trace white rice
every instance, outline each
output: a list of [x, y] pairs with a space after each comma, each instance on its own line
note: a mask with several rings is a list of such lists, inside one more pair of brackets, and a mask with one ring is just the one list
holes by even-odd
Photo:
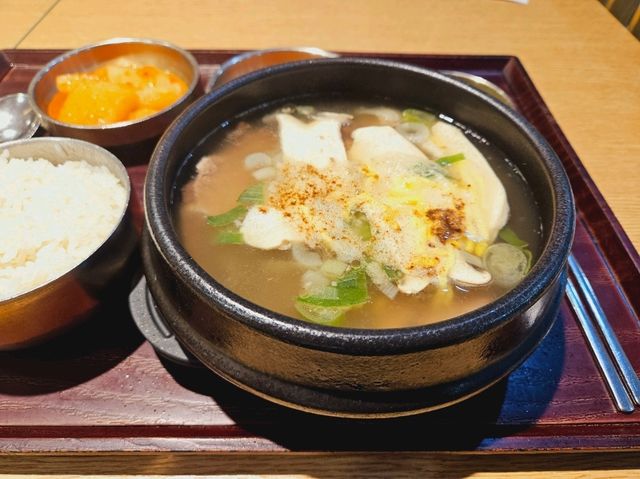
[[54, 165], [45, 159], [29, 159], [10, 158], [6, 149], [0, 156], [0, 301], [14, 297], [36, 288], [64, 274], [79, 264], [103, 243], [118, 222], [127, 201], [125, 188], [105, 166], [93, 166], [84, 161], [68, 161], [59, 165]]

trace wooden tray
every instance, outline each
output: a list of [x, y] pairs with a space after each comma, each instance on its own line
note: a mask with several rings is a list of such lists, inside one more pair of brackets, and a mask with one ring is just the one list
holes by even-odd
[[[135, 328], [125, 296], [81, 326], [54, 341], [35, 349], [0, 353], [0, 453], [16, 453], [147, 451], [221, 452], [398, 451], [541, 451], [621, 449], [640, 449], [640, 411], [627, 415], [616, 412], [573, 314], [565, 300], [553, 330], [529, 359], [505, 380], [479, 396], [445, 410], [402, 419], [362, 421], [318, 417], [273, 405], [233, 387], [206, 370], [181, 367], [161, 359]], [[375, 55], [437, 69], [456, 69], [480, 75], [498, 84], [510, 94], [520, 111], [542, 132], [561, 157], [571, 179], [577, 200], [578, 222], [574, 254], [583, 265], [634, 367], [640, 371], [640, 326], [636, 313], [640, 307], [640, 259], [551, 115], [517, 57], [438, 56], [398, 55]], [[8, 50], [0, 53], [0, 95], [26, 90], [29, 81], [38, 69], [60, 51]], [[139, 223], [142, 219], [141, 195], [146, 165], [153, 141], [137, 148], [116, 151], [127, 165], [132, 179], [134, 215]], [[203, 85], [218, 64], [237, 52], [194, 51], [201, 65]]]

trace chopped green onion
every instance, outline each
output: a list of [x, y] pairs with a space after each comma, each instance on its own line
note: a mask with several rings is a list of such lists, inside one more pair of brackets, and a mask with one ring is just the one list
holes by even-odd
[[297, 301], [318, 306], [326, 307], [341, 306], [349, 305], [340, 300], [338, 289], [334, 286], [328, 286], [313, 294], [309, 294], [297, 297]]
[[532, 252], [528, 248], [528, 243], [521, 239], [512, 229], [505, 225], [498, 234], [499, 238], [503, 240], [504, 242], [522, 250], [527, 259], [527, 263], [525, 273], [526, 274], [531, 268], [533, 260], [533, 256]]
[[218, 215], [212, 216], [207, 216], [207, 224], [211, 226], [216, 227], [225, 226], [233, 223], [237, 220], [242, 218], [246, 215], [247, 211], [247, 207], [239, 205], [224, 213]]
[[424, 161], [426, 162], [421, 162], [414, 165], [413, 170], [417, 175], [428, 179], [432, 179], [439, 180], [443, 178], [449, 178], [439, 166], [429, 161]]
[[244, 244], [243, 236], [241, 232], [236, 230], [224, 230], [219, 233], [216, 237], [216, 244]]
[[325, 307], [335, 307], [352, 306], [365, 303], [369, 300], [366, 275], [362, 268], [356, 268], [349, 271], [336, 281], [335, 286], [330, 286], [325, 288], [317, 294], [301, 296], [297, 298], [298, 302]]
[[264, 203], [264, 185], [260, 182], [249, 187], [242, 192], [238, 198], [238, 202], [245, 204], [259, 204]]
[[337, 325], [344, 317], [345, 312], [350, 308], [340, 307], [326, 307], [309, 304], [300, 301], [296, 301], [295, 306], [296, 310], [306, 319], [315, 323], [326, 325]]
[[524, 278], [527, 273], [529, 260], [526, 253], [521, 249], [507, 243], [495, 243], [488, 248], [483, 258], [486, 270], [491, 273], [493, 281], [497, 284], [504, 287], [512, 287], [518, 284]]
[[407, 109], [402, 112], [402, 120], [405, 122], [414, 122], [421, 123], [429, 127], [433, 125], [438, 121], [436, 116], [434, 114], [424, 111], [416, 109]]
[[369, 297], [367, 287], [367, 280], [365, 272], [363, 268], [356, 268], [350, 270], [337, 280], [336, 288], [338, 289], [338, 293], [341, 300], [346, 301], [350, 304], [360, 304], [368, 301]]
[[315, 294], [315, 298], [316, 297], [323, 300], [327, 300], [331, 301], [340, 299], [340, 296], [338, 288], [334, 286], [327, 286], [320, 291]]
[[361, 212], [356, 211], [353, 215], [349, 223], [351, 227], [358, 236], [364, 241], [368, 241], [372, 238], [372, 234], [370, 224], [365, 214]]
[[366, 277], [365, 272], [363, 268], [353, 268], [346, 272], [342, 277], [337, 280], [336, 286], [339, 288], [348, 289], [366, 287]]
[[385, 265], [383, 265], [383, 269], [387, 276], [390, 280], [395, 282], [402, 278], [403, 275], [401, 271], [389, 266]]
[[498, 234], [499, 238], [505, 242], [519, 248], [526, 248], [528, 245], [528, 243], [519, 238], [517, 234], [513, 230], [507, 226], [502, 228]]
[[436, 160], [436, 164], [437, 163], [441, 166], [447, 166], [465, 159], [465, 157], [463, 153], [458, 153], [456, 154], [442, 157]]
[[522, 248], [522, 252], [524, 253], [527, 258], [527, 266], [526, 264], [525, 274], [528, 273], [531, 268], [532, 264], [533, 255], [531, 251], [530, 250], [526, 248]]

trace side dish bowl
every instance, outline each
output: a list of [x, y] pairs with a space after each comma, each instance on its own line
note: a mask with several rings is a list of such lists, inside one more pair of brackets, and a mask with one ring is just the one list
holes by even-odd
[[[196, 60], [189, 52], [166, 42], [152, 39], [114, 38], [66, 52], [47, 63], [34, 77], [30, 83], [28, 93], [32, 107], [41, 119], [42, 126], [52, 135], [71, 137], [91, 142], [103, 146], [117, 146], [131, 144], [158, 136], [179, 113], [201, 93], [198, 66]], [[187, 85], [187, 91], [183, 96], [172, 104], [154, 114], [139, 119], [101, 125], [87, 125], [73, 124], [57, 120], [48, 114], [48, 106], [57, 91], [56, 78], [63, 74], [87, 72], [118, 58], [126, 58], [142, 65], [150, 65], [170, 71], [180, 77]]]
[[[153, 154], [145, 184], [146, 231], [142, 243], [143, 262], [152, 295], [164, 317], [182, 344], [209, 368], [236, 385], [275, 402], [314, 413], [347, 417], [386, 417], [406, 415], [440, 408], [477, 394], [506, 376], [529, 356], [549, 330], [556, 317], [565, 282], [565, 266], [574, 233], [574, 204], [569, 182], [558, 157], [542, 137], [519, 113], [465, 84], [437, 72], [383, 60], [342, 58], [305, 61], [272, 67], [241, 77], [211, 92], [186, 110], [163, 135]], [[193, 149], [212, 131], [240, 114], [267, 106], [336, 96], [359, 100], [392, 100], [398, 104], [433, 109], [456, 120], [498, 146], [517, 165], [529, 184], [541, 215], [543, 236], [541, 254], [524, 280], [508, 293], [488, 305], [449, 320], [418, 327], [379, 330], [334, 328], [307, 323], [264, 309], [231, 292], [206, 273], [183, 248], [173, 223], [172, 202], [177, 176]]]
[[[137, 236], [133, 227], [129, 211], [130, 183], [126, 169], [116, 157], [101, 147], [79, 140], [55, 137], [46, 137], [7, 142], [0, 145], [0, 154], [6, 151], [9, 157], [24, 160], [41, 158], [54, 165], [82, 160], [94, 167], [104, 167], [116, 179], [124, 193], [124, 203], [119, 210], [112, 211], [117, 223], [105, 226], [106, 235], [87, 257], [69, 270], [60, 272], [54, 279], [19, 294], [0, 301], [0, 350], [11, 350], [34, 345], [54, 336], [87, 317], [119, 288], [126, 284], [124, 278], [130, 265], [129, 261], [137, 243]], [[51, 218], [55, 231], [50, 238], [56, 237], [70, 226], [62, 224], [57, 218]], [[17, 268], [18, 274], [26, 274], [28, 263], [35, 258], [30, 258]], [[30, 186], [44, 187], [51, 177], [46, 180], [30, 181]], [[37, 187], [30, 192], [33, 197], [42, 196]], [[34, 232], [18, 232], [13, 234], [30, 235]], [[26, 188], [26, 185], [15, 185], [16, 189]], [[5, 218], [12, 215], [12, 211], [6, 211]], [[44, 201], [55, 201], [54, 198], [46, 197]], [[2, 269], [2, 274], [9, 274], [9, 270]], [[37, 254], [41, 255], [46, 243]], [[95, 210], [96, 205], [87, 205]], [[66, 204], [59, 209], [68, 208]]]
[[207, 92], [243, 75], [272, 66], [280, 64], [315, 58], [334, 58], [339, 55], [316, 47], [282, 47], [280, 48], [274, 48], [248, 51], [234, 56], [226, 61], [214, 72], [209, 81], [206, 88]]

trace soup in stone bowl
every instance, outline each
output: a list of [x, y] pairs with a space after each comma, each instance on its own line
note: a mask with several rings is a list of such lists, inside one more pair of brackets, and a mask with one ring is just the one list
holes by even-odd
[[343, 58], [300, 62], [271, 68], [237, 79], [203, 97], [178, 118], [161, 139], [152, 157], [145, 187], [146, 234], [143, 240], [143, 260], [152, 296], [181, 343], [208, 367], [230, 381], [267, 399], [311, 412], [352, 417], [381, 417], [411, 414], [444, 406], [468, 398], [504, 377], [531, 353], [554, 322], [564, 284], [564, 268], [573, 236], [574, 210], [570, 187], [560, 161], [541, 135], [519, 114], [474, 89], [434, 71], [381, 60]]

